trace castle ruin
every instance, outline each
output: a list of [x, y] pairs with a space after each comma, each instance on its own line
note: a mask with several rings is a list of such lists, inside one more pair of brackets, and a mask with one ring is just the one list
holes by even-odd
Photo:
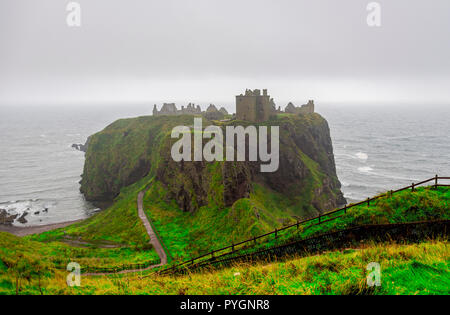
[[199, 105], [196, 106], [195, 104], [191, 103], [188, 104], [187, 107], [182, 106], [179, 111], [174, 103], [164, 103], [160, 111], [158, 111], [156, 103], [153, 108], [153, 116], [174, 115], [204, 115], [207, 119], [214, 120], [219, 120], [224, 118], [229, 113], [222, 107], [219, 111], [214, 104], [210, 104], [206, 111], [202, 111]]
[[295, 107], [290, 101], [288, 104], [285, 109], [285, 113], [298, 114], [307, 114], [314, 113], [315, 108], [314, 107], [314, 102], [313, 100], [309, 100], [307, 104], [302, 105], [299, 107]]
[[244, 94], [236, 96], [236, 119], [240, 120], [256, 122], [260, 122], [268, 120], [270, 116], [274, 114], [276, 110], [275, 105], [273, 101], [267, 93], [267, 89], [264, 89], [262, 95], [260, 90], [256, 89], [254, 91], [247, 89]]
[[263, 89], [262, 95], [260, 89], [251, 90], [247, 89], [244, 94], [236, 95], [236, 119], [241, 120], [255, 122], [262, 122], [268, 120], [273, 115], [281, 113], [298, 114], [307, 114], [314, 113], [314, 100], [309, 100], [307, 104], [297, 107], [290, 102], [288, 104], [283, 112], [280, 107], [277, 110], [273, 99], [267, 94], [267, 89]]
[[[267, 89], [260, 90], [258, 89], [253, 90], [247, 89], [244, 94], [236, 95], [236, 112], [235, 119], [240, 120], [254, 122], [263, 122], [268, 120], [271, 116], [284, 113], [291, 114], [309, 114], [314, 113], [315, 109], [314, 101], [310, 100], [305, 104], [298, 107], [291, 102], [288, 103], [283, 112], [280, 107], [276, 108], [275, 102], [268, 94]], [[172, 115], [201, 115], [210, 120], [223, 120], [228, 114], [227, 110], [223, 107], [219, 109], [213, 104], [209, 105], [206, 111], [202, 111], [199, 105], [196, 105], [190, 102], [186, 107], [182, 106], [180, 110], [176, 107], [175, 103], [164, 103], [159, 112], [155, 103], [153, 110], [153, 116]]]

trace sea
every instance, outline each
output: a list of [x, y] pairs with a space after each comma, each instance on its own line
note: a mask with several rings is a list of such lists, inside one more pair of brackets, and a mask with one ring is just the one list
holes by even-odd
[[[86, 201], [79, 191], [80, 176], [83, 172], [84, 154], [70, 146], [75, 143], [85, 143], [88, 136], [101, 130], [109, 124], [120, 118], [150, 115], [154, 106], [150, 104], [99, 106], [0, 106], [0, 209], [5, 209], [11, 214], [22, 214], [27, 211], [26, 223], [13, 222], [15, 226], [31, 226], [62, 222], [86, 218], [100, 210], [94, 205]], [[450, 177], [450, 105], [366, 104], [316, 104], [316, 111], [326, 118], [329, 124], [333, 145], [338, 177], [342, 184], [342, 190], [348, 202], [355, 202], [385, 191], [402, 187], [437, 175]]]

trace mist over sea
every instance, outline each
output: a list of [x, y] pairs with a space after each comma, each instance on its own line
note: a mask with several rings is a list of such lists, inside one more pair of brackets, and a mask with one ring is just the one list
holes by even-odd
[[[99, 131], [118, 118], [150, 115], [153, 106], [151, 102], [147, 105], [98, 107], [0, 107], [0, 209], [5, 209], [12, 213], [28, 212], [26, 225], [41, 225], [85, 218], [98, 211], [95, 206], [85, 201], [79, 190], [80, 176], [83, 170], [84, 154], [70, 147], [74, 143], [84, 143], [89, 135]], [[349, 202], [361, 200], [380, 192], [404, 186], [435, 175], [450, 176], [450, 106], [418, 106], [362, 105], [338, 105], [316, 104], [316, 111], [325, 117], [330, 125], [338, 176], [342, 184], [342, 189]], [[24, 226], [16, 221], [16, 226]]]

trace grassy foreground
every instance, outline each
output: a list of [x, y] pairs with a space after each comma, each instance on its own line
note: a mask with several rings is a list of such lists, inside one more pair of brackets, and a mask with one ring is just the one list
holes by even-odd
[[[100, 277], [82, 277], [80, 287], [68, 287], [65, 282], [66, 273], [58, 272], [51, 278], [45, 278], [42, 282], [45, 286], [42, 290], [42, 294], [249, 294], [253, 295], [258, 294], [450, 294], [450, 252], [446, 242], [437, 240], [413, 245], [399, 245], [395, 244], [371, 245], [364, 248], [325, 253], [320, 255], [303, 258], [293, 258], [284, 262], [262, 263], [254, 265], [238, 264], [230, 268], [175, 277], [171, 276], [152, 276], [140, 279], [135, 275]], [[365, 269], [370, 262], [378, 262], [381, 266], [381, 287], [368, 287], [366, 281], [369, 272]], [[40, 294], [36, 279], [32, 280], [22, 279], [22, 293]], [[9, 277], [3, 274], [0, 278], [0, 293], [15, 294], [14, 285], [7, 285]]]
[[[296, 256], [285, 262], [261, 263], [250, 265], [238, 264], [231, 268], [179, 277], [165, 276], [152, 276], [139, 280], [137, 274], [96, 277], [83, 277], [81, 287], [71, 288], [66, 285], [67, 272], [62, 268], [70, 260], [78, 262], [84, 267], [111, 267], [132, 263], [139, 263], [156, 258], [155, 250], [144, 247], [148, 240], [145, 231], [137, 215], [136, 196], [152, 179], [145, 178], [137, 183], [123, 190], [113, 206], [87, 220], [62, 229], [22, 238], [6, 233], [0, 233], [0, 293], [8, 294], [247, 294], [442, 294], [449, 293], [449, 252], [446, 240], [425, 242], [421, 244], [403, 245], [388, 244], [371, 246], [363, 250], [349, 250], [302, 258]], [[155, 192], [150, 190], [146, 197], [145, 206], [155, 218], [156, 227], [164, 242], [172, 253], [180, 253], [180, 258], [198, 253], [200, 248], [215, 248], [230, 241], [234, 235], [239, 235], [245, 228], [249, 231], [267, 221], [260, 214], [258, 220], [245, 214], [256, 210], [253, 206], [255, 198], [245, 199], [240, 203], [241, 219], [237, 225], [230, 211], [220, 211], [216, 214], [212, 209], [204, 208], [195, 214], [181, 213], [176, 209], [170, 209], [169, 204], [161, 202], [154, 202]], [[406, 191], [387, 197], [381, 198], [369, 206], [363, 205], [353, 208], [344, 216], [332, 221], [319, 225], [306, 226], [298, 230], [281, 232], [279, 237], [262, 240], [251, 250], [321, 233], [364, 224], [377, 224], [449, 219], [450, 213], [450, 189], [444, 186], [437, 189], [421, 188], [414, 192]], [[371, 261], [380, 263], [382, 268], [382, 287], [373, 289], [365, 287], [366, 266]], [[80, 240], [83, 244], [70, 244]]]

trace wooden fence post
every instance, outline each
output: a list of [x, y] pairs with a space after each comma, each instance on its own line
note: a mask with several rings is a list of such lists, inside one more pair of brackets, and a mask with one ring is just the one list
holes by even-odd
[[438, 185], [438, 176], [436, 173], [435, 178], [435, 189], [437, 189]]
[[299, 220], [297, 220], [297, 231], [299, 228]]
[[416, 191], [415, 190], [415, 185], [416, 184], [412, 183], [412, 192]]
[[254, 243], [256, 246], [256, 235], [254, 238]]
[[232, 243], [231, 248], [232, 248], [232, 252], [234, 252], [234, 243]]
[[321, 215], [319, 215], [318, 220], [319, 225], [321, 222]]
[[370, 206], [370, 198], [367, 198], [367, 205]]
[[275, 230], [275, 238], [277, 238], [277, 227]]

